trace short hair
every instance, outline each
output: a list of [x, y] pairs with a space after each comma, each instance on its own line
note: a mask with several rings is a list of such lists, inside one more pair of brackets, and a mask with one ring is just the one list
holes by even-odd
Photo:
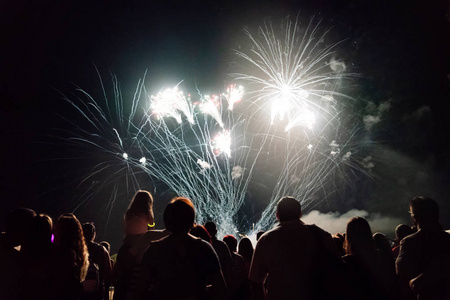
[[416, 196], [410, 200], [411, 213], [415, 219], [419, 224], [425, 222], [437, 222], [439, 218], [439, 205], [433, 199], [421, 196]]
[[412, 234], [413, 233], [413, 229], [408, 225], [404, 224], [400, 224], [396, 227], [395, 232], [396, 238], [398, 242], [402, 240], [405, 237]]
[[29, 240], [30, 236], [30, 229], [32, 226], [33, 219], [36, 215], [36, 212], [34, 210], [27, 208], [18, 208], [9, 212], [6, 219], [6, 232], [7, 236], [11, 239], [13, 246], [21, 245]]
[[190, 234], [196, 237], [198, 237], [208, 242], [209, 243], [211, 243], [211, 237], [209, 233], [205, 228], [204, 226], [197, 224], [191, 229]]
[[216, 225], [213, 221], [209, 221], [204, 224], [205, 229], [207, 230], [211, 237], [214, 237], [217, 233], [217, 229]]
[[83, 234], [84, 236], [86, 241], [93, 241], [95, 237], [96, 230], [93, 222], [87, 222], [82, 224]]
[[227, 245], [228, 247], [231, 252], [236, 252], [237, 246], [237, 239], [232, 235], [226, 235], [223, 239], [223, 240]]
[[52, 240], [52, 234], [53, 222], [50, 216], [49, 216], [45, 214], [39, 214], [34, 217], [33, 220], [31, 231], [31, 237], [35, 242], [40, 243], [50, 243]]
[[191, 200], [187, 198], [183, 197], [176, 197], [169, 202], [164, 211], [163, 217], [166, 229], [173, 233], [188, 233], [191, 228], [193, 227], [195, 218], [195, 209], [193, 204]]
[[294, 198], [289, 196], [285, 196], [280, 199], [277, 204], [277, 212], [280, 222], [287, 221], [297, 220], [300, 219], [301, 215], [301, 206], [299, 201]]

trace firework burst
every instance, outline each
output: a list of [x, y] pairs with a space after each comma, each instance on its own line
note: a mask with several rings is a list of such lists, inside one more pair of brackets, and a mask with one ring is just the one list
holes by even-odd
[[269, 203], [252, 230], [265, 230], [273, 224], [276, 201], [282, 196], [291, 195], [299, 199], [305, 207], [312, 207], [337, 191], [342, 182], [351, 182], [346, 171], [361, 169], [358, 161], [357, 134], [349, 134], [344, 125], [345, 111], [341, 98], [349, 99], [337, 91], [338, 82], [349, 76], [342, 61], [336, 60], [334, 50], [338, 44], [328, 45], [324, 43], [327, 31], [320, 32], [319, 22], [310, 24], [303, 30], [297, 21], [293, 22], [288, 19], [279, 35], [270, 23], [263, 24], [256, 37], [246, 30], [251, 46], [250, 50], [235, 51], [242, 60], [244, 71], [234, 74], [237, 81], [243, 83], [230, 85], [223, 94], [199, 96], [195, 100], [185, 96], [178, 86], [162, 90], [155, 95], [148, 94], [144, 85], [144, 79], [139, 82], [130, 106], [124, 104], [117, 80], [113, 76], [114, 98], [108, 98], [105, 91], [101, 103], [79, 88], [76, 102], [65, 97], [82, 118], [86, 128], [74, 121], [75, 130], [69, 140], [93, 153], [102, 153], [90, 174], [85, 177], [83, 183], [100, 174], [106, 176], [101, 185], [91, 186], [89, 190], [106, 188], [110, 181], [123, 182], [125, 178], [130, 189], [138, 189], [143, 185], [136, 174], [142, 174], [153, 181], [161, 183], [177, 195], [191, 198], [196, 206], [198, 224], [212, 219], [219, 225], [219, 235], [233, 233], [240, 229], [237, 221], [254, 173], [261, 175], [268, 174], [274, 183]]

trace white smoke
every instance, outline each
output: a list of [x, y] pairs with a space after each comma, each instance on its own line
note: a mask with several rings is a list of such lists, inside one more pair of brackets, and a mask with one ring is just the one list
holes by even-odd
[[198, 159], [197, 162], [200, 166], [202, 169], [202, 171], [207, 169], [211, 169], [212, 166], [208, 163], [207, 162], [200, 159]]
[[424, 118], [430, 114], [431, 114], [431, 108], [428, 106], [422, 106], [413, 112], [409, 114], [403, 116], [402, 119], [403, 122], [418, 121], [422, 120]]
[[336, 60], [335, 58], [332, 58], [329, 63], [330, 68], [335, 72], [337, 73], [341, 73], [345, 71], [346, 70], [346, 66], [344, 62], [340, 60]]
[[244, 170], [241, 166], [233, 166], [232, 172], [231, 173], [232, 179], [236, 179], [241, 177]]
[[342, 233], [346, 232], [346, 227], [349, 220], [354, 217], [361, 217], [366, 219], [369, 223], [373, 233], [378, 232], [384, 233], [394, 239], [395, 228], [402, 223], [401, 219], [393, 217], [381, 216], [383, 215], [377, 213], [373, 214], [363, 210], [353, 209], [343, 214], [336, 212], [322, 213], [315, 210], [311, 211], [300, 219], [307, 224], [314, 224], [318, 226], [331, 234]]
[[370, 131], [374, 125], [380, 122], [380, 118], [379, 116], [367, 115], [363, 117], [363, 121], [365, 126], [365, 129], [368, 131]]
[[390, 100], [388, 100], [376, 106], [377, 105], [371, 102], [368, 104], [366, 109], [371, 113], [363, 117], [363, 121], [365, 126], [366, 131], [371, 131], [374, 125], [378, 123], [382, 120], [383, 115], [391, 109], [391, 104]]

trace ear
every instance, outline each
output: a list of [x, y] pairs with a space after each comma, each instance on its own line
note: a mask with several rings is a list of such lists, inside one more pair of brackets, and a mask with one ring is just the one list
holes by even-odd
[[279, 222], [279, 216], [277, 211], [276, 213], [276, 217]]

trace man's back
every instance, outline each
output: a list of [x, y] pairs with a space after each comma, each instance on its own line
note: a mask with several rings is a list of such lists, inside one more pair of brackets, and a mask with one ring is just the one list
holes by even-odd
[[143, 265], [143, 275], [146, 282], [144, 286], [150, 287], [149, 292], [153, 299], [198, 299], [206, 294], [206, 286], [212, 278], [214, 274], [220, 273], [220, 267], [218, 259], [211, 245], [203, 240], [194, 237], [190, 235], [177, 235], [173, 234], [163, 239], [152, 243], [144, 258]]
[[335, 251], [334, 245], [330, 235], [317, 227], [313, 230], [310, 226], [304, 224], [299, 220], [282, 222], [277, 227], [261, 236], [256, 247], [250, 271], [249, 279], [257, 283], [264, 283], [265, 276], [268, 274], [266, 283], [269, 299], [311, 299], [314, 286], [313, 278], [318, 266], [318, 255], [320, 248], [324, 245], [330, 246], [330, 251]]
[[405, 281], [409, 281], [421, 274], [425, 275], [426, 282], [429, 287], [424, 288], [419, 294], [426, 299], [432, 295], [437, 299], [441, 299], [439, 295], [450, 297], [450, 280], [448, 272], [450, 265], [450, 235], [444, 231], [438, 230], [421, 229], [416, 233], [404, 238], [400, 245], [400, 252], [396, 262], [396, 267], [398, 275]]

